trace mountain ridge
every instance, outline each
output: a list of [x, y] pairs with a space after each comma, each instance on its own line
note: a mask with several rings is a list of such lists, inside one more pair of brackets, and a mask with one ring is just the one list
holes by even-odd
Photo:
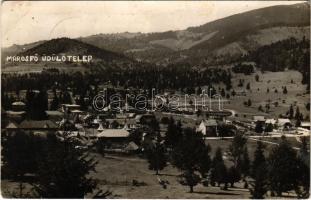
[[[76, 38], [76, 40], [92, 45], [104, 50], [126, 55], [131, 58], [155, 63], [178, 62], [182, 60], [199, 60], [209, 62], [217, 57], [223, 57], [227, 55], [240, 57], [261, 46], [277, 42], [279, 37], [282, 40], [292, 37], [299, 39], [305, 37], [309, 40], [310, 30], [310, 4], [306, 2], [292, 5], [281, 5], [268, 7], [257, 9], [215, 20], [196, 27], [190, 27], [184, 30], [149, 33], [131, 33], [127, 32], [114, 34], [98, 34], [85, 37]], [[28, 44], [26, 48], [32, 44]]]

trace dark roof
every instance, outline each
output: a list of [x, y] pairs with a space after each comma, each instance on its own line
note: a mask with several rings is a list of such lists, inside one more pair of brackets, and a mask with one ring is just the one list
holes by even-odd
[[56, 129], [58, 128], [57, 123], [56, 125], [53, 121], [49, 120], [39, 120], [41, 121], [33, 120], [25, 120], [19, 124], [19, 128], [22, 129]]
[[44, 112], [46, 113], [46, 114], [50, 116], [63, 116], [64, 114], [62, 112], [58, 111], [52, 111], [48, 110]]

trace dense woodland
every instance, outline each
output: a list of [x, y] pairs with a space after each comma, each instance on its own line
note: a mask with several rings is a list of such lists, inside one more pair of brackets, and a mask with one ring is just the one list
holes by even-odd
[[259, 68], [263, 71], [283, 71], [286, 69], [292, 69], [297, 70], [302, 73], [303, 77], [302, 83], [310, 85], [310, 40], [306, 40], [304, 37], [301, 41], [291, 38], [286, 40], [280, 41], [270, 45], [264, 46], [253, 52], [249, 55], [248, 60], [255, 62]]

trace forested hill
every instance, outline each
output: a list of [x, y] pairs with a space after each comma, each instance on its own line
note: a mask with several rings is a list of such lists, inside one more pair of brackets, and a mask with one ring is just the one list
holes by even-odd
[[64, 38], [56, 38], [58, 39], [53, 39], [42, 43], [37, 46], [34, 47], [29, 49], [24, 52], [20, 53], [20, 55], [36, 55], [34, 54], [43, 55], [57, 55], [61, 54], [68, 55], [91, 55], [96, 59], [100, 59], [104, 61], [108, 61], [109, 62], [115, 60], [119, 60], [129, 61], [130, 59], [118, 53], [116, 53], [102, 49], [97, 47], [74, 39]]
[[302, 84], [310, 84], [310, 40], [306, 40], [304, 37], [301, 41], [294, 38], [289, 39], [285, 40], [261, 47], [255, 51], [251, 52], [247, 59], [249, 61], [253, 61], [256, 63], [257, 67], [264, 71], [283, 71], [286, 69], [292, 69], [300, 71], [303, 76]]

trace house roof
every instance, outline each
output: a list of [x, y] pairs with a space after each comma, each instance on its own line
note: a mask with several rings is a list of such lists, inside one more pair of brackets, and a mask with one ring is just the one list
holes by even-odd
[[63, 106], [68, 107], [74, 107], [75, 108], [76, 107], [80, 107], [80, 105], [76, 104], [62, 104]]
[[6, 111], [6, 114], [11, 115], [22, 115], [26, 113], [25, 111]]
[[274, 119], [266, 119], [265, 123], [268, 124], [275, 124], [276, 122], [276, 120]]
[[136, 143], [132, 141], [132, 142], [129, 143], [125, 148], [125, 150], [130, 151], [135, 151], [139, 149], [139, 148]]
[[253, 116], [253, 120], [256, 121], [265, 121], [265, 117], [263, 116]]
[[20, 101], [16, 102], [13, 102], [12, 105], [14, 105], [25, 106], [25, 103]]
[[59, 134], [63, 136], [65, 133], [67, 137], [77, 137], [78, 135], [83, 136], [87, 135], [84, 133], [86, 132], [76, 131], [58, 131]]
[[49, 111], [45, 111], [46, 114], [50, 116], [63, 116], [63, 113], [59, 111], [53, 111], [47, 110]]
[[83, 111], [76, 109], [74, 110], [69, 111], [72, 113], [82, 113]]
[[130, 133], [126, 130], [122, 129], [106, 129], [101, 132], [97, 134], [97, 137], [115, 138], [121, 138], [128, 137]]
[[310, 127], [310, 122], [301, 122], [301, 125], [299, 126], [304, 127]]
[[213, 126], [217, 126], [217, 121], [214, 119], [210, 119], [206, 120], [202, 120], [202, 121], [204, 124], [204, 125], [208, 127]]
[[24, 121], [20, 123], [19, 128], [24, 129], [55, 129], [59, 127], [52, 121], [50, 120], [39, 120], [41, 121], [35, 120], [24, 120]]
[[17, 129], [18, 127], [18, 125], [13, 122], [10, 122], [6, 127], [6, 129]]
[[104, 129], [101, 123], [100, 123], [98, 128], [97, 131], [103, 131]]
[[292, 122], [288, 119], [286, 118], [280, 118], [277, 120], [279, 126], [280, 125], [285, 125], [286, 123], [290, 123]]
[[136, 124], [136, 120], [132, 118], [130, 119], [106, 119], [104, 120], [110, 123], [112, 123], [114, 121], [118, 122], [120, 124]]

